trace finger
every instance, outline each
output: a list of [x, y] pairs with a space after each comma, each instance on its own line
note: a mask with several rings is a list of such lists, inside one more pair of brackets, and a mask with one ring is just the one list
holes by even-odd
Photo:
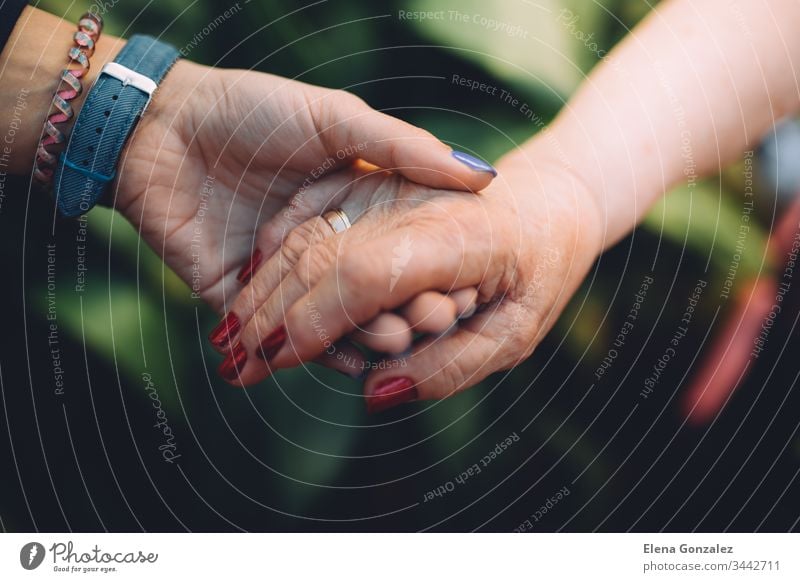
[[348, 215], [360, 219], [351, 237], [366, 236], [370, 217], [364, 215], [365, 205], [359, 200], [347, 200], [347, 194], [355, 176], [361, 174], [357, 168], [333, 174], [299, 192], [285, 210], [262, 225], [258, 233], [258, 242], [249, 261], [241, 269], [238, 279], [244, 286], [221, 321], [209, 335], [210, 344], [221, 353], [228, 353], [239, 338], [242, 331], [257, 309], [277, 287], [280, 282], [295, 266], [300, 257], [313, 246], [321, 243], [335, 234], [330, 224], [320, 216], [323, 210], [333, 205], [340, 206]]
[[370, 322], [348, 336], [353, 340], [375, 351], [388, 354], [402, 354], [410, 348], [412, 341], [412, 333], [410, 325], [405, 319], [394, 313], [382, 313]]
[[[361, 161], [328, 175], [311, 185], [302, 187], [292, 198], [283, 210], [264, 222], [258, 229], [250, 260], [242, 266], [237, 278], [241, 284], [247, 284], [261, 265], [262, 261], [277, 252], [291, 232], [306, 221], [323, 215], [325, 211], [335, 208], [342, 208], [353, 222], [361, 221], [365, 214], [374, 214], [376, 209], [398, 208], [399, 203], [411, 206], [418, 204], [417, 200], [386, 199], [387, 192], [393, 192], [392, 188], [387, 188], [387, 173]], [[357, 185], [365, 193], [355, 196], [350, 196]]]
[[457, 291], [449, 295], [434, 291], [423, 292], [400, 309], [400, 316], [390, 313], [381, 313], [373, 321], [350, 334], [351, 339], [375, 351], [390, 354], [404, 354], [411, 346], [412, 332], [436, 334], [441, 334], [450, 329], [459, 314], [473, 312], [477, 295], [477, 289], [473, 287]]
[[366, 359], [361, 351], [351, 342], [347, 340], [342, 340], [332, 345], [330, 349], [316, 359], [315, 362], [321, 365], [337, 371], [349, 377], [356, 379], [362, 378], [366, 369]]
[[440, 338], [427, 338], [416, 345], [404, 368], [390, 367], [375, 370], [366, 378], [364, 392], [367, 408], [370, 413], [376, 413], [406, 402], [445, 398], [478, 383], [490, 374], [506, 367], [510, 361], [511, 341], [496, 340], [502, 332], [490, 314], [480, 314], [468, 323], [462, 324], [453, 334]]
[[359, 201], [343, 202], [349, 194], [352, 186], [360, 172], [354, 168], [344, 168], [309, 186], [300, 189], [291, 199], [283, 210], [277, 213], [261, 225], [257, 233], [254, 251], [265, 257], [269, 257], [279, 250], [289, 233], [308, 220], [322, 215], [326, 209], [343, 206], [350, 216], [359, 216], [365, 209], [356, 203]]
[[475, 287], [469, 287], [450, 293], [450, 298], [455, 302], [458, 316], [459, 319], [468, 319], [474, 314], [477, 308], [478, 289]]
[[375, 110], [359, 98], [338, 92], [331, 92], [321, 99], [320, 107], [328, 114], [329, 122], [325, 124], [320, 136], [328, 152], [343, 152], [348, 158], [360, 158], [385, 169], [396, 171], [415, 182], [436, 188], [478, 191], [489, 185], [497, 173], [492, 166], [471, 154], [452, 150], [427, 131]]
[[[345, 232], [334, 234], [330, 225], [323, 218], [317, 217], [308, 221], [290, 233], [280, 250], [254, 279], [242, 293], [242, 299], [237, 298], [237, 311], [245, 314], [249, 319], [242, 318], [239, 341], [246, 355], [241, 357], [243, 364], [237, 367], [237, 374], [233, 374], [229, 366], [221, 366], [222, 378], [236, 385], [246, 385], [259, 381], [277, 369], [285, 366], [273, 361], [274, 356], [287, 344], [292, 344], [286, 331], [284, 313], [301, 297], [307, 294], [312, 285], [335, 265], [348, 237], [362, 237], [370, 235], [369, 221], [359, 222]], [[292, 366], [314, 359], [332, 346], [342, 335], [331, 336], [313, 304], [307, 304], [304, 308], [304, 316], [321, 348], [313, 356], [294, 362]], [[320, 236], [319, 232], [328, 233]]]
[[[271, 307], [273, 311], [283, 310], [285, 328], [292, 340], [291, 348], [273, 354], [275, 367], [291, 367], [315, 357], [324, 350], [324, 342], [320, 340], [317, 326], [324, 325], [326, 339], [333, 341], [351, 332], [355, 326], [370, 321], [380, 313], [398, 308], [421, 292], [432, 289], [444, 289], [473, 286], [481, 283], [486, 273], [491, 245], [475, 245], [465, 259], [463, 250], [459, 251], [448, 237], [439, 238], [439, 233], [412, 227], [402, 227], [367, 243], [350, 245], [340, 253], [335, 269], [325, 271], [319, 281], [306, 296], [300, 297], [288, 310], [286, 304]], [[419, 260], [403, 261], [404, 267], [400, 276], [396, 268], [399, 263], [386, 259], [398, 255], [397, 249], [405, 247], [410, 239], [420, 254]], [[489, 296], [494, 294], [495, 279], [483, 283]], [[309, 316], [309, 306], [313, 306], [313, 322]]]
[[437, 334], [445, 332], [457, 319], [457, 305], [451, 298], [444, 294], [436, 291], [426, 291], [415, 297], [399, 310], [404, 319], [416, 332]]
[[[228, 353], [237, 342], [242, 331], [260, 305], [265, 301], [280, 282], [295, 266], [300, 257], [312, 246], [321, 242], [333, 234], [331, 227], [322, 217], [315, 217], [305, 222], [294, 229], [285, 237], [278, 252], [269, 257], [261, 267], [254, 268], [249, 281], [236, 298], [228, 312], [217, 326], [208, 336], [212, 346], [221, 353]], [[261, 252], [257, 250], [254, 254], [255, 259]]]

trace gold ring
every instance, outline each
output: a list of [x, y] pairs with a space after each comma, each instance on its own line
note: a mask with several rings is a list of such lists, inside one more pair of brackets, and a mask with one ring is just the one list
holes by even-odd
[[340, 233], [350, 228], [352, 225], [347, 215], [340, 207], [329, 211], [324, 214], [323, 217], [330, 225], [335, 233]]

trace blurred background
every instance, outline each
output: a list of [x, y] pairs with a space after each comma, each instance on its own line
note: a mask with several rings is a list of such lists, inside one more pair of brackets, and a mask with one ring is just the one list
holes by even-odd
[[[218, 319], [140, 242], [133, 228], [104, 208], [93, 210], [86, 221], [53, 221], [50, 201], [27, 194], [27, 181], [9, 182], [0, 215], [0, 251], [5, 269], [2, 354], [0, 358], [0, 524], [5, 531], [391, 531], [442, 530], [531, 531], [782, 530], [797, 529], [800, 459], [797, 339], [798, 292], [789, 288], [763, 351], [750, 365], [721, 412], [699, 422], [687, 420], [685, 395], [712, 344], [757, 279], [781, 271], [784, 265], [766, 250], [768, 237], [797, 186], [783, 166], [796, 167], [799, 151], [796, 126], [789, 124], [745, 160], [716, 177], [673, 192], [653, 210], [641, 228], [602, 257], [552, 333], [527, 363], [444, 402], [417, 404], [376, 417], [366, 416], [358, 383], [316, 366], [283, 372], [248, 391], [233, 390], [215, 376], [218, 359], [204, 339]], [[112, 34], [155, 33], [184, 50], [188, 59], [224, 67], [252, 68], [357, 93], [373, 106], [427, 128], [450, 144], [493, 160], [543, 128], [601, 56], [647, 13], [650, 3], [640, 0], [575, 1], [385, 0], [379, 3], [333, 0], [304, 4], [286, 0], [106, 1], [106, 30]], [[700, 279], [707, 282], [687, 331], [671, 359], [655, 374]], [[487, 83], [511, 94], [529, 109], [450, 82], [454, 75]], [[75, 21], [88, 5], [47, 0], [40, 7]], [[634, 304], [640, 306], [635, 324], [623, 344], [614, 343]], [[445, 10], [444, 19], [404, 19], [399, 11]], [[752, 218], [742, 230], [745, 201], [755, 199]], [[467, 22], [448, 17], [450, 9], [469, 16]]]

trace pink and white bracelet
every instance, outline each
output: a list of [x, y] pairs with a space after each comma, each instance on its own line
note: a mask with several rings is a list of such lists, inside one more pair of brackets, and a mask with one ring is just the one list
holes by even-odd
[[90, 64], [89, 60], [93, 54], [102, 30], [103, 22], [99, 15], [88, 12], [81, 17], [78, 23], [78, 29], [73, 36], [74, 45], [70, 48], [68, 55], [70, 62], [62, 72], [58, 88], [53, 98], [49, 116], [46, 122], [38, 145], [33, 174], [34, 181], [45, 189], [51, 185], [58, 159], [56, 154], [48, 151], [48, 147], [66, 142], [67, 136], [63, 130], [63, 124], [71, 120], [74, 115], [70, 102], [83, 92], [82, 79], [88, 72]]

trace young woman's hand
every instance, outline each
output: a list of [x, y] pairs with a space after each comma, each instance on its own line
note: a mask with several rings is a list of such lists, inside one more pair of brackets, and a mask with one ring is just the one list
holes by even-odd
[[317, 87], [258, 72], [209, 68], [180, 60], [164, 81], [125, 150], [116, 182], [115, 206], [137, 227], [142, 236], [192, 288], [194, 293], [222, 312], [238, 293], [262, 257], [269, 257], [281, 242], [259, 235], [259, 226], [285, 206], [289, 198], [324, 175], [360, 159], [398, 171], [411, 180], [432, 186], [476, 191], [488, 185], [495, 174], [491, 167], [476, 160], [459, 161], [450, 149], [423, 130], [375, 111], [351, 93]]

